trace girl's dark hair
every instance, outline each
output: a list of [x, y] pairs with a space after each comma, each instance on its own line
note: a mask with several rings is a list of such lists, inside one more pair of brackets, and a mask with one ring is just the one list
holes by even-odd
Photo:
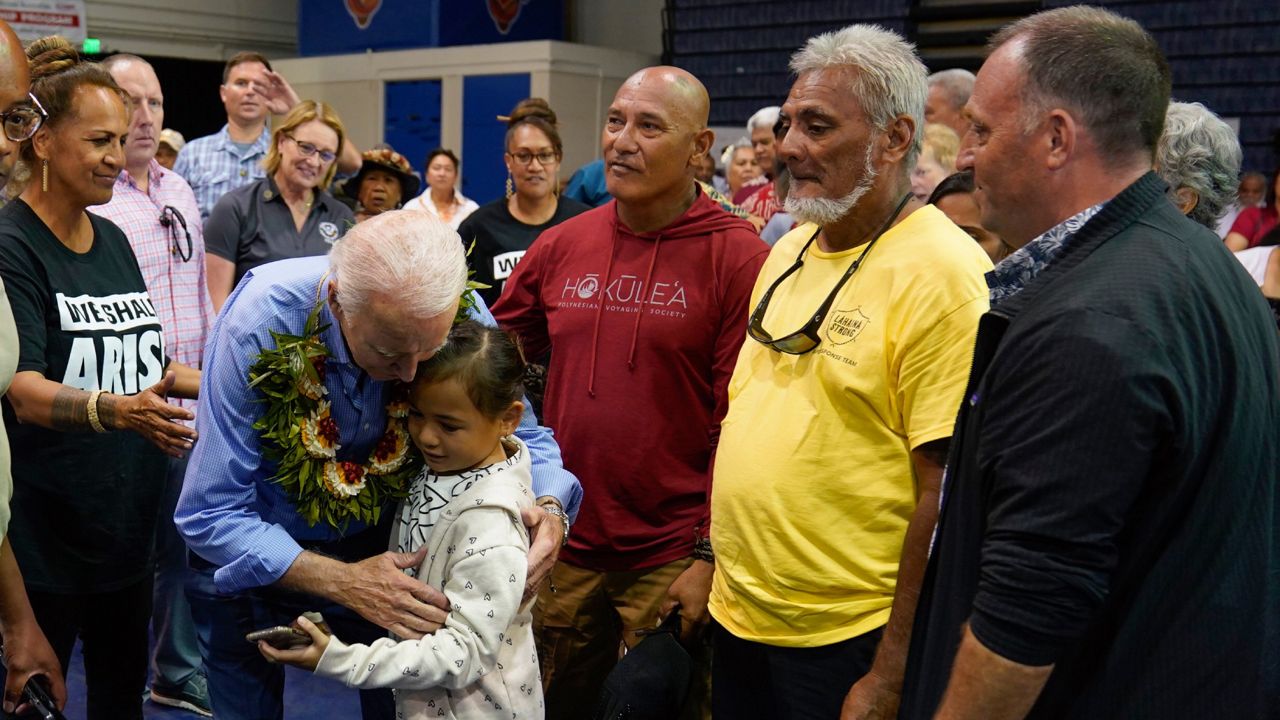
[[[127, 99], [108, 71], [98, 64], [83, 60], [77, 50], [66, 38], [54, 35], [37, 39], [27, 46], [25, 50], [29, 65], [31, 81], [31, 92], [39, 101], [48, 114], [45, 127], [54, 128], [73, 114], [73, 99], [76, 89], [85, 85], [107, 88], [119, 96], [127, 109]], [[19, 158], [30, 167], [37, 163], [32, 140], [28, 139], [20, 145]]]
[[429, 168], [433, 160], [438, 156], [445, 156], [454, 164], [455, 173], [460, 168], [460, 161], [452, 150], [442, 147], [437, 147], [429, 152], [424, 163], [424, 171]]
[[515, 339], [502, 330], [486, 326], [472, 320], [467, 320], [455, 325], [450, 331], [446, 344], [433, 356], [418, 367], [416, 382], [435, 383], [456, 378], [462, 383], [470, 400], [483, 415], [490, 418], [499, 417], [512, 403], [521, 399], [524, 394], [523, 380], [526, 364], [521, 351]]
[[926, 202], [931, 205], [936, 205], [938, 201], [947, 196], [954, 194], [971, 194], [976, 190], [972, 171], [964, 170], [953, 174], [945, 178], [937, 186]]
[[541, 98], [528, 98], [519, 102], [512, 111], [507, 121], [508, 130], [505, 137], [504, 145], [509, 151], [515, 130], [522, 125], [529, 125], [542, 131], [550, 141], [557, 156], [563, 158], [563, 148], [562, 141], [557, 128], [557, 116], [546, 101]]

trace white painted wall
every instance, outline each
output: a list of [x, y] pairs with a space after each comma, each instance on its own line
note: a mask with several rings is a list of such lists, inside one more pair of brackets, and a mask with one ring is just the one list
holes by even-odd
[[[101, 38], [106, 51], [126, 47], [134, 53], [203, 60], [224, 60], [242, 50], [256, 50], [272, 59], [297, 55], [298, 0], [85, 0], [89, 36]], [[570, 42], [629, 51], [658, 58], [662, 53], [662, 12], [664, 0], [570, 0], [565, 24]]]
[[442, 80], [441, 139], [444, 147], [462, 147], [462, 77], [474, 75], [530, 73], [532, 95], [544, 97], [557, 112], [565, 153], [562, 169], [564, 176], [598, 156], [604, 114], [618, 87], [634, 71], [657, 62], [657, 57], [632, 52], [551, 41], [527, 42], [273, 60], [273, 67], [287, 77], [301, 97], [322, 100], [334, 105], [357, 147], [367, 148], [383, 140], [384, 115], [383, 86], [384, 81], [438, 79]]
[[656, 57], [662, 56], [662, 13], [665, 0], [570, 0], [566, 19], [569, 42], [626, 50]]
[[[256, 50], [272, 58], [296, 56], [298, 0], [85, 0], [89, 35], [103, 40], [105, 49], [127, 48], [136, 53], [197, 59], [224, 60], [239, 50]], [[665, 0], [570, 0], [566, 14], [566, 40], [579, 44], [599, 46], [659, 57], [662, 50], [662, 12]]]
[[572, 0], [567, 4], [566, 27], [571, 43], [546, 41], [303, 58], [296, 58], [298, 0], [86, 0], [88, 35], [101, 39], [105, 51], [126, 49], [139, 54], [221, 61], [242, 50], [254, 50], [269, 56], [302, 97], [324, 100], [336, 107], [356, 144], [364, 149], [382, 141], [384, 80], [442, 79], [442, 143], [459, 149], [462, 143], [462, 78], [467, 75], [530, 72], [532, 95], [545, 97], [558, 112], [565, 146], [565, 175], [596, 157], [604, 113], [619, 84], [636, 69], [657, 63], [662, 51], [662, 0]]
[[86, 23], [89, 36], [102, 39], [104, 51], [124, 49], [138, 54], [221, 61], [242, 50], [257, 51], [271, 58], [295, 56], [297, 52], [297, 0], [86, 0]]

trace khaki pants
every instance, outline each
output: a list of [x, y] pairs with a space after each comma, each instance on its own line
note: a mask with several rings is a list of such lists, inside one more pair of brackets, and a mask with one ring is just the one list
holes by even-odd
[[[576, 567], [562, 561], [553, 569], [550, 586], [544, 586], [534, 607], [534, 627], [541, 664], [548, 720], [587, 720], [595, 706], [605, 679], [627, 647], [633, 647], [640, 639], [636, 631], [655, 627], [668, 587], [693, 562], [688, 557], [655, 568], [633, 571], [597, 572]], [[709, 652], [697, 652], [694, 657], [695, 666], [693, 683], [682, 719], [709, 718]]]

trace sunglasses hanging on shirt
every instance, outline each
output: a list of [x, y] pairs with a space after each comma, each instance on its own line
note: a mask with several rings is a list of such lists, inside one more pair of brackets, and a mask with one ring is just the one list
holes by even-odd
[[894, 220], [913, 196], [909, 192], [901, 200], [857, 259], [853, 261], [826, 298], [804, 326], [798, 330], [776, 339], [763, 326], [764, 318], [774, 293], [785, 280], [803, 267], [805, 257], [809, 248], [821, 232], [820, 226], [801, 249], [794, 264], [779, 276], [767, 289], [749, 318], [748, 327], [748, 337], [778, 352], [795, 355], [803, 355], [815, 349], [822, 342], [819, 332], [831, 307], [839, 292], [862, 265], [880, 237], [892, 227]]
[[[179, 258], [184, 262], [189, 262], [193, 255], [193, 242], [184, 217], [177, 209], [171, 206], [165, 206], [162, 210], [159, 220], [160, 224], [169, 231], [171, 242], [171, 253]], [[185, 253], [182, 247], [182, 240], [185, 236]]]

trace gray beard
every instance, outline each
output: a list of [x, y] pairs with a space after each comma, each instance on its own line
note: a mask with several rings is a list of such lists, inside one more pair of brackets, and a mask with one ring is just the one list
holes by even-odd
[[872, 161], [872, 145], [868, 143], [864, 158], [863, 179], [851, 192], [841, 198], [797, 198], [789, 195], [784, 202], [784, 210], [802, 223], [814, 223], [820, 226], [832, 224], [849, 214], [857, 204], [872, 188], [877, 177]]

